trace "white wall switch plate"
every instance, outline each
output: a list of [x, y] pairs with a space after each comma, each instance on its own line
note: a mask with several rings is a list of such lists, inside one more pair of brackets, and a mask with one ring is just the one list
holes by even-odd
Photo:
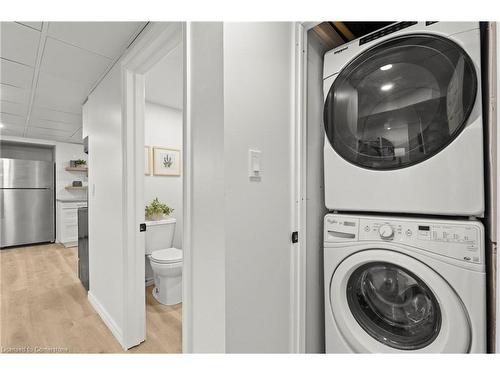
[[257, 150], [254, 150], [250, 149], [249, 152], [249, 176], [250, 180], [255, 181], [260, 181], [262, 172], [262, 168], [261, 151]]

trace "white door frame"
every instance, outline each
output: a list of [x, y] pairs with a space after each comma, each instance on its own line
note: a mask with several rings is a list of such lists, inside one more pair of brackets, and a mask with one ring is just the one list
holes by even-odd
[[308, 32], [320, 22], [296, 22], [294, 26], [295, 35], [293, 39], [294, 47], [294, 65], [292, 81], [294, 89], [293, 109], [294, 137], [292, 148], [295, 154], [292, 177], [294, 190], [292, 206], [295, 220], [293, 227], [297, 228], [299, 235], [297, 246], [292, 246], [291, 291], [291, 353], [306, 353], [306, 280], [307, 267], [306, 260], [307, 248], [306, 244], [307, 218], [307, 147], [308, 143], [307, 136], [307, 58]]
[[[144, 124], [145, 102], [145, 81], [144, 74], [155, 64], [182, 42], [183, 34], [183, 25], [179, 22], [168, 23], [156, 22], [148, 25], [131, 49], [120, 62], [122, 75], [123, 101], [122, 109], [123, 127], [122, 137], [123, 153], [123, 212], [124, 216], [123, 225], [123, 279], [124, 291], [123, 302], [123, 339], [122, 346], [127, 349], [137, 345], [146, 339], [145, 286], [145, 238], [144, 233], [139, 231], [139, 225], [144, 222]], [[189, 290], [189, 268], [185, 266], [184, 270], [183, 295]], [[188, 345], [186, 332], [190, 331], [189, 320], [183, 320], [183, 346]], [[183, 315], [188, 316], [190, 305], [185, 302], [190, 300], [185, 297], [183, 307]], [[184, 262], [189, 264], [189, 251], [184, 247]], [[186, 173], [189, 169], [183, 157], [183, 169]], [[189, 211], [185, 211], [185, 220], [189, 223]], [[187, 226], [184, 230], [186, 236]]]

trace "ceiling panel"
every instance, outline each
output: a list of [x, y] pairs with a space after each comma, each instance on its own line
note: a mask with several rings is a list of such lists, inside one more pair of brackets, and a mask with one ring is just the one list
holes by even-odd
[[34, 118], [43, 120], [47, 120], [56, 122], [60, 122], [69, 124], [73, 124], [81, 126], [82, 120], [82, 116], [74, 113], [70, 113], [66, 112], [52, 110], [47, 108], [33, 107], [31, 114], [31, 118]]
[[19, 103], [24, 104], [29, 104], [29, 98], [30, 90], [28, 90], [9, 85], [0, 84], [0, 96], [2, 100]]
[[182, 109], [183, 101], [183, 97], [182, 46], [180, 43], [177, 47], [155, 65], [150, 70], [146, 75], [146, 100], [158, 104], [178, 109]]
[[69, 112], [81, 115], [81, 103], [85, 100], [87, 93], [87, 84], [67, 80], [45, 73], [40, 73], [36, 91], [35, 106], [43, 107], [55, 110]]
[[35, 29], [39, 31], [41, 31], [42, 27], [42, 22], [33, 22], [17, 21], [19, 23]]
[[40, 36], [40, 32], [26, 26], [13, 22], [2, 22], [0, 27], [1, 29], [1, 40], [0, 57], [21, 63], [31, 66], [35, 66], [38, 47]]
[[69, 138], [75, 132], [73, 131], [64, 131], [56, 129], [50, 129], [34, 127], [28, 127], [27, 130], [27, 136], [35, 137], [46, 136], [50, 136], [64, 138]]
[[30, 88], [32, 84], [33, 76], [34, 69], [26, 65], [4, 59], [0, 59], [0, 82], [2, 83], [11, 85], [23, 88]]
[[37, 118], [30, 117], [29, 124], [29, 126], [49, 129], [60, 130], [64, 131], [73, 132], [77, 131], [81, 126], [81, 124], [70, 124], [52, 121], [36, 119]]
[[1, 102], [0, 100], [0, 112], [22, 116], [27, 116], [28, 109], [28, 105], [26, 104], [21, 104], [2, 100]]
[[107, 57], [113, 60], [126, 47], [133, 34], [145, 23], [143, 22], [50, 22], [48, 30], [48, 35], [54, 38]]
[[99, 77], [107, 68], [110, 64], [111, 60], [107, 58], [70, 45], [48, 37], [47, 39], [40, 69], [43, 72], [49, 73], [55, 76], [71, 81], [83, 82], [89, 90]]
[[26, 117], [5, 113], [0, 113], [0, 121], [3, 125], [7, 124], [15, 126], [19, 126], [24, 127], [26, 123]]
[[83, 139], [82, 138], [82, 129], [80, 128], [79, 130], [72, 135], [71, 140], [74, 142], [78, 143], [82, 143]]
[[17, 136], [23, 136], [24, 132], [24, 127], [15, 126], [7, 124], [4, 124], [3, 128], [0, 128], [0, 135]]

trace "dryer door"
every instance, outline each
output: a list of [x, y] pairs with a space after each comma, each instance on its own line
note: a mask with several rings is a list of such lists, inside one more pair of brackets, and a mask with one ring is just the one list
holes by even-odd
[[374, 249], [356, 253], [343, 261], [332, 276], [330, 287], [330, 303], [334, 319], [349, 346], [356, 352], [403, 352], [417, 351], [437, 353], [441, 352], [464, 353], [469, 351], [471, 340], [469, 319], [460, 299], [451, 287], [440, 275], [423, 263], [409, 256], [394, 251]]
[[334, 150], [347, 161], [360, 167], [378, 170], [399, 169], [419, 163], [431, 157], [443, 149], [456, 138], [463, 129], [474, 105], [477, 89], [477, 80], [475, 68], [471, 59], [459, 45], [446, 38], [427, 34], [401, 36], [381, 43], [365, 51], [348, 64], [336, 77], [326, 97], [324, 109], [324, 124], [327, 137]]

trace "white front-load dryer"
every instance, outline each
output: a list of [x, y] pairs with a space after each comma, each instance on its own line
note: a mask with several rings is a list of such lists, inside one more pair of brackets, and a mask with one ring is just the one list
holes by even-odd
[[460, 221], [396, 217], [362, 216], [327, 214], [324, 223], [325, 331], [326, 353], [486, 353], [486, 282], [484, 248], [484, 228], [479, 221]]
[[400, 22], [352, 41], [326, 53], [324, 57], [324, 125], [326, 134], [324, 149], [325, 203], [329, 210], [449, 215], [482, 217], [484, 213], [483, 148], [483, 132], [481, 94], [480, 31], [478, 22]]

